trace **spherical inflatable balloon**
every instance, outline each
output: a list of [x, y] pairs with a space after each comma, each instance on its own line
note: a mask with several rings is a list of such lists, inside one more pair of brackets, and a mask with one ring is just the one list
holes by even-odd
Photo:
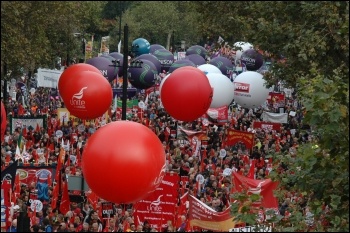
[[135, 203], [148, 195], [161, 183], [165, 173], [165, 152], [162, 144], [158, 137], [148, 128], [141, 124], [131, 121], [114, 121], [98, 129], [89, 139], [84, 149], [82, 160], [82, 170], [87, 183], [93, 192], [103, 199], [111, 202], [120, 204]]
[[1, 141], [5, 140], [4, 139], [4, 136], [6, 131], [7, 123], [7, 119], [5, 107], [2, 101], [1, 102]]
[[118, 59], [120, 63], [120, 67], [118, 69], [118, 76], [121, 77], [123, 76], [123, 64], [124, 58], [123, 54], [117, 52], [113, 52], [109, 54], [108, 55], [116, 59], [117, 61]]
[[211, 73], [215, 73], [222, 74], [221, 70], [215, 66], [211, 64], [204, 64], [197, 67], [197, 68], [206, 74]]
[[112, 62], [108, 59], [104, 57], [93, 57], [95, 58], [88, 59], [86, 62], [86, 63], [94, 66], [99, 69], [102, 74], [109, 82], [113, 81], [116, 77], [118, 73], [118, 71]]
[[151, 87], [155, 84], [156, 78], [156, 74], [157, 76], [158, 72], [155, 66], [151, 61], [143, 59], [139, 60], [143, 62], [141, 65], [141, 67], [137, 67], [133, 66], [133, 63], [130, 64], [128, 71], [129, 82], [136, 88], [141, 89], [145, 89]]
[[150, 50], [150, 44], [146, 39], [142, 38], [137, 38], [139, 39], [135, 39], [132, 43], [131, 51], [135, 56], [139, 56], [143, 54], [148, 54]]
[[185, 60], [186, 59], [187, 59], [194, 63], [196, 66], [200, 66], [201, 65], [206, 64], [206, 60], [201, 56], [197, 54], [193, 54], [186, 56]]
[[155, 65], [159, 75], [160, 72], [161, 74], [161, 64], [157, 57], [151, 54], [143, 54], [134, 59], [135, 60], [144, 59], [150, 61]]
[[62, 73], [62, 74], [59, 80], [59, 91], [62, 98], [66, 107], [71, 114], [81, 119], [94, 119], [103, 115], [109, 109], [112, 102], [112, 95], [113, 97], [112, 89], [110, 85], [107, 80], [103, 77], [101, 73], [97, 73], [92, 71], [78, 71], [69, 76]]
[[163, 85], [165, 81], [171, 74], [172, 73], [170, 73], [166, 75], [161, 81], [159, 85], [159, 93], [161, 93], [161, 90]]
[[82, 63], [78, 63], [70, 66], [66, 69], [64, 71], [61, 75], [58, 81], [58, 88], [59, 90], [63, 90], [66, 86], [67, 85], [67, 81], [72, 78], [75, 77], [75, 73], [85, 71], [91, 71], [102, 75], [100, 70], [94, 66], [89, 64]]
[[169, 69], [168, 73], [169, 72], [171, 73], [175, 70], [181, 67], [192, 66], [192, 67], [196, 67], [194, 63], [189, 60], [184, 59], [182, 60], [178, 60], [173, 63]]
[[163, 49], [158, 49], [152, 54], [157, 57], [161, 64], [161, 68], [163, 72], [164, 69], [167, 73], [172, 63], [173, 65], [174, 60], [174, 56], [169, 50]]
[[205, 59], [205, 58], [207, 54], [207, 50], [203, 47], [198, 45], [196, 45], [189, 47], [186, 51], [186, 56], [193, 54], [197, 54], [201, 56]]
[[233, 82], [234, 86], [234, 98], [235, 102], [243, 107], [248, 108], [256, 108], [261, 106], [265, 102], [267, 98], [269, 93], [269, 89], [264, 86], [265, 81], [262, 75], [254, 71], [247, 71], [238, 75]]
[[213, 95], [213, 92], [207, 77], [203, 72], [196, 68], [188, 66], [190, 67], [181, 67], [175, 70], [164, 82], [160, 93], [162, 104], [169, 115], [178, 120], [185, 121], [187, 122], [196, 120], [204, 114], [208, 109], [211, 103]]
[[240, 59], [243, 52], [249, 49], [253, 49], [253, 45], [247, 42], [237, 42], [233, 45], [236, 50], [236, 52], [235, 57], [234, 55], [235, 60], [239, 60]]
[[254, 49], [249, 49], [245, 51], [244, 51], [241, 56], [241, 63], [245, 66], [248, 71], [256, 71], [261, 68], [261, 67], [263, 64], [263, 57], [259, 52]]
[[213, 89], [213, 98], [211, 103], [210, 108], [216, 108], [221, 107], [226, 105], [228, 106], [232, 101], [234, 97], [234, 86], [233, 84], [225, 75], [216, 73], [208, 73], [207, 76], [210, 84]]
[[228, 58], [219, 56], [219, 57], [214, 58], [210, 60], [209, 64], [213, 65], [220, 69], [220, 70], [225, 76], [230, 77], [230, 76], [233, 72], [233, 69], [234, 67], [232, 63]]
[[165, 47], [161, 45], [157, 44], [152, 44], [151, 46], [150, 44], [150, 49], [149, 53], [152, 54], [157, 50], [160, 49], [165, 49]]

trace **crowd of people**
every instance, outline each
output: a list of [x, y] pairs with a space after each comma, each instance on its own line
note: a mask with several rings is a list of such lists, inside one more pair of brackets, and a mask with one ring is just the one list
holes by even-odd
[[[281, 152], [288, 153], [292, 156], [296, 156], [298, 145], [312, 140], [308, 130], [302, 131], [302, 116], [303, 110], [298, 100], [295, 91], [285, 99], [283, 108], [286, 113], [297, 112], [295, 116], [289, 115], [287, 124], [282, 124], [281, 131], [253, 129], [253, 121], [262, 121], [261, 116], [266, 109], [273, 111], [279, 110], [272, 104], [265, 103], [264, 107], [253, 109], [245, 109], [233, 103], [229, 107], [230, 111], [229, 120], [224, 124], [219, 125], [212, 123], [205, 125], [200, 120], [192, 122], [180, 122], [170, 116], [161, 105], [160, 96], [155, 92], [148, 96], [140, 91], [134, 98], [147, 103], [147, 110], [144, 110], [142, 118], [136, 113], [128, 116], [128, 120], [138, 122], [147, 126], [156, 134], [164, 146], [167, 157], [167, 171], [179, 173], [179, 175], [189, 177], [188, 191], [216, 211], [222, 211], [229, 206], [231, 181], [228, 177], [223, 180], [221, 174], [225, 168], [229, 168], [244, 175], [248, 175], [251, 163], [255, 163], [254, 179], [265, 179], [271, 170], [271, 159], [269, 155], [275, 152]], [[16, 150], [19, 140], [24, 140], [27, 146], [26, 151], [32, 155], [28, 161], [39, 167], [40, 163], [34, 154], [38, 148], [42, 149], [44, 155], [48, 153], [47, 162], [44, 158], [41, 162], [54, 167], [57, 163], [61, 144], [54, 132], [58, 130], [62, 131], [64, 141], [72, 141], [72, 147], [65, 157], [62, 179], [66, 179], [69, 175], [83, 175], [80, 164], [70, 160], [69, 154], [76, 154], [78, 149], [82, 156], [87, 139], [101, 126], [89, 124], [82, 132], [73, 121], [59, 122], [57, 108], [64, 108], [64, 104], [57, 91], [48, 88], [38, 87], [35, 92], [28, 95], [25, 107], [19, 90], [17, 99], [1, 99], [5, 105], [7, 115], [15, 117], [24, 116], [39, 116], [46, 115], [48, 120], [47, 127], [38, 129], [27, 129], [26, 134], [20, 139], [23, 129], [18, 126], [12, 132], [8, 123], [4, 139], [1, 143], [1, 166], [3, 170], [16, 160]], [[115, 205], [115, 215], [106, 220], [102, 218], [100, 209], [101, 201], [94, 206], [87, 201], [77, 202], [71, 201], [69, 212], [61, 213], [59, 208], [52, 208], [51, 204], [54, 185], [49, 185], [49, 200], [43, 202], [43, 209], [35, 213], [34, 220], [30, 225], [30, 231], [35, 232], [149, 232], [161, 231], [168, 232], [187, 230], [182, 223], [168, 221], [166, 229], [154, 229], [147, 221], [137, 225], [133, 216], [133, 205]], [[178, 127], [205, 132], [208, 136], [207, 157], [201, 162], [198, 156], [193, 156], [193, 151], [190, 145], [178, 143], [176, 139], [169, 137], [169, 131], [178, 129]], [[17, 226], [17, 217], [24, 213], [33, 214], [29, 207], [30, 194], [35, 191], [36, 185], [22, 185], [19, 198], [12, 200], [14, 204], [12, 216], [6, 220], [12, 223], [7, 232], [16, 232]], [[247, 149], [243, 143], [239, 143], [233, 146], [224, 146], [225, 131], [229, 128], [255, 133], [255, 142], [252, 150]], [[296, 203], [299, 198], [298, 194], [289, 193], [281, 206], [281, 214], [285, 215], [291, 203]], [[113, 121], [120, 120], [120, 112], [112, 107], [108, 112], [109, 117], [106, 123]], [[202, 174], [206, 180], [203, 188], [199, 193], [196, 187], [196, 178], [197, 174]], [[220, 158], [219, 154], [223, 147], [227, 153], [224, 158]], [[184, 214], [183, 218], [183, 222], [187, 221]]]

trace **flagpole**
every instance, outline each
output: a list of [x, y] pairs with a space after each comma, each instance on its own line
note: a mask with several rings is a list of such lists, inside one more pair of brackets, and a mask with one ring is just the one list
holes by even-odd
[[122, 107], [122, 120], [126, 120], [126, 116], [127, 100], [127, 95], [128, 77], [128, 52], [129, 54], [128, 47], [128, 27], [127, 23], [124, 27], [124, 37], [123, 60], [123, 88]]

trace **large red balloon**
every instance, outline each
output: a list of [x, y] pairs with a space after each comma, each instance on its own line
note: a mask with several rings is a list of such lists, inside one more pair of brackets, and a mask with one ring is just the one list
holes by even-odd
[[65, 68], [64, 72], [61, 75], [58, 82], [58, 88], [59, 90], [64, 88], [66, 86], [66, 82], [71, 78], [74, 77], [73, 73], [84, 71], [92, 71], [98, 73], [102, 75], [102, 74], [99, 69], [98, 69], [92, 65], [83, 63], [80, 63], [69, 66], [66, 70]]
[[5, 140], [4, 139], [5, 131], [6, 133], [7, 120], [5, 107], [2, 101], [1, 102], [1, 141]]
[[108, 124], [100, 128], [90, 137], [85, 147], [82, 158], [82, 170], [87, 183], [93, 192], [94, 192], [100, 197], [108, 201], [116, 203], [134, 203], [142, 199], [152, 191], [155, 190], [162, 180], [165, 173], [165, 153], [162, 144], [156, 135], [148, 128], [141, 124], [130, 121], [116, 121]]
[[77, 71], [79, 72], [74, 72], [70, 75], [61, 76], [59, 80], [59, 84], [61, 83], [61, 86], [59, 85], [59, 91], [62, 98], [66, 107], [71, 114], [81, 119], [94, 119], [104, 114], [110, 107], [112, 100], [113, 93], [110, 85], [106, 78], [103, 77], [101, 73], [99, 73], [92, 71]]
[[173, 117], [178, 120], [185, 121], [192, 121], [196, 120], [206, 112], [210, 106], [213, 95], [213, 91], [206, 75], [200, 69], [193, 67], [180, 67], [173, 72], [163, 83], [160, 95], [162, 103], [166, 111]]

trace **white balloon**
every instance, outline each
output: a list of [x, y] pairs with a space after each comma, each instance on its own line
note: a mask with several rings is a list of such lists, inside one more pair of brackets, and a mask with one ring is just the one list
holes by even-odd
[[161, 93], [161, 89], [165, 81], [171, 74], [172, 73], [168, 74], [162, 79], [160, 84], [159, 87], [159, 93]]
[[261, 106], [265, 102], [267, 98], [269, 93], [269, 89], [264, 86], [265, 81], [260, 73], [253, 71], [247, 71], [238, 75], [233, 82], [234, 86], [234, 101], [241, 106], [245, 108], [256, 108]]
[[211, 64], [204, 64], [197, 67], [197, 68], [205, 73], [205, 74], [214, 73], [222, 74], [222, 73], [219, 68], [218, 68], [215, 66]]
[[247, 42], [237, 42], [234, 44], [234, 48], [235, 47], [239, 48], [236, 50], [235, 60], [239, 60], [240, 59], [242, 54], [243, 54], [243, 52], [249, 49], [253, 49], [253, 45]]
[[213, 96], [210, 108], [216, 108], [228, 105], [231, 103], [234, 97], [234, 86], [233, 84], [227, 76], [223, 75], [220, 71], [220, 74], [216, 73], [208, 73], [207, 76], [210, 84], [213, 89]]

